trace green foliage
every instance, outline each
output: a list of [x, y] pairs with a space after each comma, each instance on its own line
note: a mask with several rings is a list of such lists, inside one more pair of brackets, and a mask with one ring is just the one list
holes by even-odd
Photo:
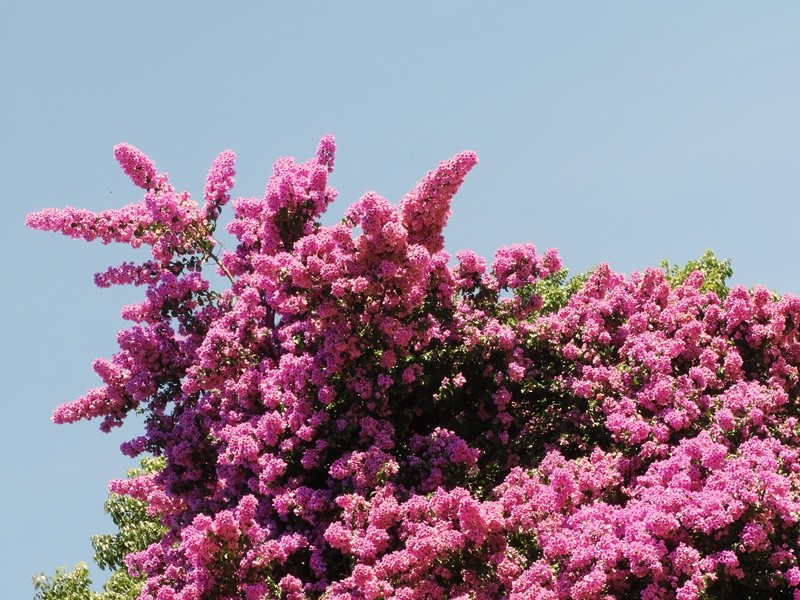
[[514, 293], [521, 298], [530, 298], [534, 296], [540, 296], [542, 300], [542, 305], [537, 314], [556, 312], [567, 304], [571, 296], [576, 293], [590, 276], [592, 272], [591, 270], [569, 277], [569, 270], [565, 268], [560, 270], [545, 278], [524, 286]]
[[699, 259], [689, 261], [682, 267], [675, 265], [670, 265], [667, 260], [663, 260], [660, 265], [673, 288], [681, 285], [690, 274], [696, 271], [700, 271], [705, 275], [705, 280], [701, 287], [701, 291], [710, 291], [716, 293], [720, 299], [725, 299], [730, 289], [726, 282], [732, 276], [733, 272], [730, 259], [719, 260], [711, 250], [707, 249]]
[[[41, 573], [32, 578], [36, 594], [34, 600], [136, 600], [144, 580], [129, 575], [124, 565], [124, 559], [126, 555], [143, 549], [160, 538], [165, 531], [157, 517], [147, 516], [145, 504], [130, 497], [110, 494], [104, 505], [104, 510], [111, 518], [118, 530], [116, 534], [98, 535], [92, 536], [92, 545], [95, 552], [94, 561], [101, 569], [114, 571], [100, 593], [92, 591], [88, 568], [85, 563], [80, 563], [68, 574], [63, 567], [58, 568], [52, 578]], [[144, 458], [141, 462], [141, 468], [128, 471], [128, 478], [154, 473], [164, 468], [164, 458]]]
[[63, 567], [57, 568], [55, 573], [51, 578], [42, 573], [33, 578], [33, 584], [36, 591], [34, 600], [97, 600], [100, 596], [89, 589], [91, 582], [87, 565], [83, 563], [78, 563], [72, 572], [66, 573]]
[[[104, 509], [118, 528], [118, 534], [92, 535], [92, 543], [95, 553], [94, 560], [100, 568], [118, 571], [124, 567], [124, 557], [133, 552], [143, 549], [161, 537], [165, 531], [158, 520], [147, 515], [144, 503], [126, 496], [110, 494], [104, 505]], [[164, 467], [164, 458], [144, 458], [141, 464], [142, 468], [130, 470], [127, 474], [129, 478], [156, 472]]]

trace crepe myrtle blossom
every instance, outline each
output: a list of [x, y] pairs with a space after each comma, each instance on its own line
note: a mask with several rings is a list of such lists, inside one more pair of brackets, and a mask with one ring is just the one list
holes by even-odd
[[[800, 597], [800, 422], [798, 416], [800, 298], [738, 287], [721, 294], [705, 289], [701, 270], [675, 282], [662, 268], [622, 276], [603, 263], [570, 287], [555, 249], [541, 255], [531, 243], [499, 248], [492, 264], [467, 249], [450, 258], [442, 237], [453, 199], [478, 157], [462, 151], [430, 172], [397, 205], [371, 191], [354, 202], [337, 225], [323, 226], [319, 219], [337, 195], [328, 184], [335, 157], [334, 139], [326, 135], [310, 160], [277, 159], [263, 197], [230, 199], [236, 155], [226, 150], [211, 165], [201, 206], [186, 192], [176, 192], [150, 158], [128, 144], [117, 145], [114, 156], [144, 196], [138, 203], [98, 213], [72, 207], [29, 214], [28, 226], [86, 240], [151, 247], [152, 258], [109, 268], [96, 276], [97, 286], [133, 284], [144, 288], [144, 300], [122, 310], [132, 327], [118, 334], [119, 353], [93, 364], [103, 384], [55, 410], [56, 423], [98, 418], [103, 431], [119, 425], [134, 410], [145, 415], [144, 432], [121, 449], [130, 456], [148, 453], [165, 459], [163, 471], [112, 483], [111, 490], [142, 500], [166, 528], [161, 540], [126, 555], [127, 570], [141, 579], [142, 600], [218, 598], [352, 599], [507, 598], [519, 599], [622, 598]], [[227, 229], [239, 242], [224, 252], [212, 235], [226, 204], [233, 207]]]

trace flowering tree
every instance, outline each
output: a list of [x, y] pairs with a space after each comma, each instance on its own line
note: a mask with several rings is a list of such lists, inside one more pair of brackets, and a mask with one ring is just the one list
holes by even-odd
[[[118, 335], [120, 352], [93, 365], [105, 384], [55, 411], [56, 423], [98, 418], [106, 432], [135, 410], [146, 415], [146, 433], [121, 447], [129, 457], [149, 453], [163, 460], [164, 469], [110, 484], [111, 491], [143, 502], [165, 529], [155, 542], [124, 557], [131, 577], [142, 578], [141, 599], [264, 598], [386, 599], [439, 598], [668, 598], [800, 596], [798, 413], [800, 298], [725, 286], [730, 267], [708, 255], [685, 270], [667, 266], [623, 277], [603, 263], [586, 276], [568, 280], [555, 250], [540, 254], [529, 244], [500, 248], [491, 265], [471, 251], [458, 252], [452, 265], [441, 237], [453, 196], [478, 158], [468, 151], [441, 163], [395, 206], [371, 191], [350, 206], [340, 224], [324, 228], [318, 220], [337, 193], [327, 185], [334, 162], [334, 139], [324, 136], [313, 159], [300, 164], [289, 158], [277, 160], [263, 198], [235, 199], [228, 229], [239, 241], [234, 251], [221, 251], [213, 235], [234, 181], [234, 154], [226, 150], [212, 163], [201, 207], [186, 192], [178, 193], [145, 155], [124, 143], [114, 150], [121, 167], [146, 194], [140, 203], [99, 213], [69, 208], [30, 214], [27, 225], [79, 238], [151, 246], [152, 258], [142, 264], [125, 263], [95, 276], [98, 286], [133, 284], [145, 287], [145, 300], [122, 311], [133, 326]], [[224, 285], [213, 287], [204, 270], [211, 262]]]

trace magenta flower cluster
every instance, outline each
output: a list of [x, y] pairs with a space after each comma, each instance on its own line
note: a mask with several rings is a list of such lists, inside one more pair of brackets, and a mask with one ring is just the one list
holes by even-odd
[[[240, 241], [235, 249], [222, 252], [213, 235], [234, 181], [234, 153], [223, 151], [210, 168], [202, 207], [185, 192], [178, 194], [146, 155], [125, 144], [114, 149], [121, 167], [146, 194], [140, 203], [99, 213], [70, 208], [30, 214], [27, 225], [88, 240], [151, 246], [153, 258], [142, 264], [125, 263], [95, 276], [98, 286], [132, 284], [145, 287], [145, 300], [122, 311], [134, 325], [118, 335], [120, 352], [93, 365], [104, 385], [55, 410], [56, 423], [99, 418], [103, 430], [119, 425], [132, 410], [145, 413], [146, 431], [121, 449], [132, 457], [146, 452], [167, 458], [160, 473], [111, 483], [111, 490], [143, 500], [168, 529], [162, 540], [126, 558], [131, 574], [146, 577], [140, 598], [148, 600], [255, 599], [517, 599], [676, 598], [800, 596], [800, 427], [798, 401], [800, 298], [736, 287], [724, 299], [704, 290], [700, 271], [673, 288], [660, 268], [624, 277], [601, 263], [559, 311], [543, 309], [546, 285], [562, 268], [558, 253], [520, 244], [498, 250], [491, 265], [471, 251], [460, 251], [452, 264], [442, 240], [453, 197], [478, 158], [466, 151], [439, 165], [395, 206], [371, 191], [355, 202], [338, 225], [323, 227], [318, 220], [337, 194], [328, 184], [336, 149], [329, 135], [308, 162], [278, 159], [263, 198], [237, 198], [228, 231]], [[216, 292], [203, 270], [211, 261], [229, 284]]]

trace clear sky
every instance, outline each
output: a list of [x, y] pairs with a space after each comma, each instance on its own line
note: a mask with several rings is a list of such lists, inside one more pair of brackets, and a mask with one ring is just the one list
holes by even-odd
[[90, 367], [93, 358], [114, 354], [120, 306], [138, 300], [140, 289], [98, 290], [91, 275], [131, 256], [124, 248], [88, 244], [23, 228], [24, 214], [45, 207], [78, 206], [97, 210], [118, 207], [141, 198], [113, 160], [112, 145], [126, 140], [148, 153], [176, 184], [200, 195], [209, 162], [226, 147], [238, 152], [236, 196], [261, 196], [275, 156], [311, 157], [321, 134], [336, 134], [338, 151], [332, 183], [341, 192], [326, 221], [337, 221], [348, 204], [370, 189], [396, 201], [431, 168], [462, 149], [476, 150], [481, 160], [458, 194], [446, 233], [449, 252], [469, 247], [489, 258], [502, 243], [531, 242], [542, 250], [555, 245], [574, 272], [604, 261], [622, 273], [640, 270], [665, 258], [679, 264], [710, 248], [733, 261], [736, 283], [799, 293], [797, 232], [800, 208], [800, 2], [544, 2], [427, 1], [407, 2], [154, 2], [44, 2], [5, 1], [0, 9], [0, 174], [2, 181], [2, 333], [3, 433], [0, 437], [0, 597], [32, 598], [31, 575], [92, 558], [89, 535], [112, 530], [102, 508], [107, 483], [133, 465], [118, 453], [119, 442], [137, 435], [136, 422], [108, 436], [91, 423], [57, 427], [49, 421], [52, 409], [99, 384]]

